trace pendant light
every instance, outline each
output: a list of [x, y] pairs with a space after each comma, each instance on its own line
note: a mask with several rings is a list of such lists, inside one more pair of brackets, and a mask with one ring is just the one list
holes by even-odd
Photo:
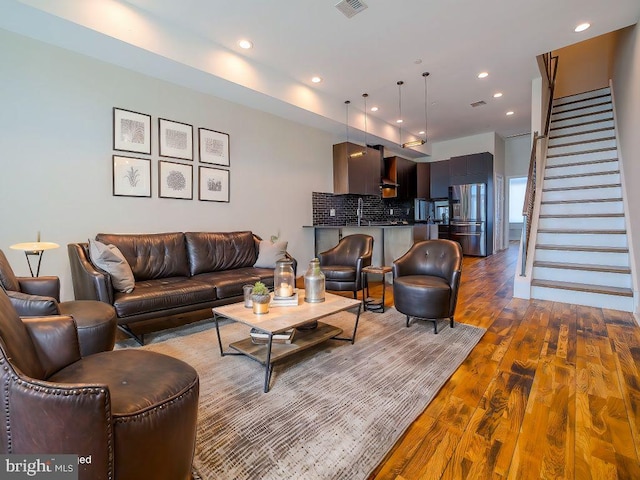
[[427, 128], [428, 124], [427, 105], [428, 100], [427, 91], [427, 77], [430, 75], [429, 72], [423, 72], [422, 75], [424, 79], [425, 92], [424, 95], [424, 108], [425, 120], [424, 139], [420, 139], [409, 142], [404, 143], [401, 147], [406, 148], [420, 146], [427, 142], [427, 132], [428, 132]]
[[352, 158], [355, 158], [360, 157], [366, 155], [367, 151], [366, 152], [367, 144], [367, 118], [366, 99], [368, 96], [367, 92], [363, 94], [364, 102], [364, 136], [365, 134], [364, 141], [365, 144], [364, 149], [353, 153], [349, 155], [351, 159]]

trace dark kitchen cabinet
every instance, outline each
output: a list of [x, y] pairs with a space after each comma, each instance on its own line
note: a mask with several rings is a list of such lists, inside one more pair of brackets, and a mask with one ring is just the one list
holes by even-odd
[[421, 162], [416, 164], [417, 169], [416, 182], [416, 198], [431, 199], [430, 188], [430, 167], [431, 163], [427, 162]]
[[430, 198], [439, 199], [448, 198], [448, 188], [450, 184], [449, 164], [449, 160], [439, 161], [430, 163]]
[[[365, 147], [355, 144], [344, 142], [333, 146], [333, 158], [334, 194], [380, 195], [380, 174], [382, 158], [380, 151], [369, 147]], [[361, 152], [367, 152], [363, 155], [356, 155]]]
[[400, 200], [413, 200], [416, 196], [417, 166], [415, 162], [398, 156], [390, 157], [384, 159], [385, 171], [382, 193], [383, 198], [396, 198]]
[[493, 174], [493, 155], [488, 152], [473, 154], [455, 157], [450, 158], [450, 185], [458, 185], [478, 183], [488, 183], [487, 178]]

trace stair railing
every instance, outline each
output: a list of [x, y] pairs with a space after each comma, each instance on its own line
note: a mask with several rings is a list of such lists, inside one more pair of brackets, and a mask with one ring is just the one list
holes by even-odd
[[546, 157], [546, 151], [537, 150], [538, 141], [547, 138], [549, 133], [555, 85], [558, 65], [558, 58], [550, 52], [542, 56], [544, 62], [546, 75], [548, 84], [548, 94], [549, 96], [547, 104], [544, 129], [543, 134], [539, 135], [537, 130], [534, 134], [533, 138], [525, 197], [522, 214], [523, 216], [523, 227], [521, 241], [522, 250], [520, 276], [526, 276], [526, 269], [530, 243], [530, 233], [536, 197], [537, 177], [538, 165], [543, 163], [537, 161], [538, 157], [538, 152]]

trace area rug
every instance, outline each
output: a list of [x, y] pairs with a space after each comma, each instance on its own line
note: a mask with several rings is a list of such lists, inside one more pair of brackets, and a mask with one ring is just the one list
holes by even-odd
[[[275, 365], [269, 393], [263, 393], [264, 366], [244, 356], [220, 356], [215, 330], [211, 321], [149, 337], [151, 343], [142, 348], [174, 356], [192, 365], [200, 375], [200, 399], [194, 479], [213, 480], [297, 479], [314, 480], [365, 480], [407, 428], [425, 408], [446, 381], [464, 360], [483, 335], [483, 329], [461, 324], [452, 329], [444, 321], [437, 336], [431, 322], [417, 322], [405, 328], [405, 317], [392, 308], [383, 313], [366, 312], [361, 315], [355, 344], [331, 340]], [[243, 338], [248, 334], [248, 327], [227, 321], [220, 329], [224, 344]], [[326, 322], [342, 327], [347, 335], [353, 330], [354, 314], [345, 312], [327, 318]]]

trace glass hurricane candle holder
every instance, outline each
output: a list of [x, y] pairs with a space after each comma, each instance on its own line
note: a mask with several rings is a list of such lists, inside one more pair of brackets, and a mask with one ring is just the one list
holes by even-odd
[[276, 262], [276, 267], [274, 273], [274, 295], [277, 297], [284, 298], [293, 296], [295, 284], [295, 277], [293, 269], [293, 261], [286, 259], [281, 259]]

